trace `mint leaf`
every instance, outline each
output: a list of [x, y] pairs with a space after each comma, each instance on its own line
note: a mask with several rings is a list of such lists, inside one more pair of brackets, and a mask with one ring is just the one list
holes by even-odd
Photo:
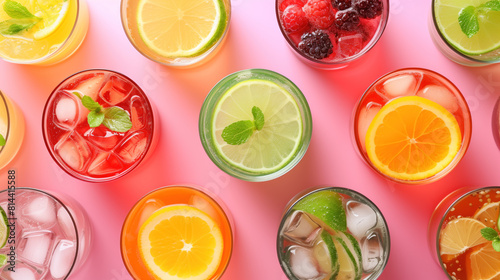
[[100, 112], [102, 109], [102, 107], [98, 102], [94, 101], [91, 97], [84, 95], [81, 99], [82, 103], [84, 107], [91, 111], [95, 111]]
[[125, 132], [129, 130], [132, 126], [132, 122], [131, 122], [129, 114], [124, 110], [118, 107], [113, 107], [104, 109], [104, 119], [102, 123], [105, 126], [109, 129], [118, 132]]
[[255, 129], [260, 130], [263, 128], [264, 124], [264, 115], [260, 108], [259, 108], [255, 106], [252, 109], [252, 114], [254, 118]]
[[500, 239], [498, 236], [497, 238], [493, 240], [492, 245], [495, 251], [500, 252]]
[[1, 133], [0, 136], [0, 146], [5, 146], [6, 142], [6, 141], [3, 135]]
[[103, 123], [105, 115], [103, 112], [99, 111], [91, 111], [87, 116], [87, 120], [90, 127], [97, 127], [101, 125]]
[[500, 0], [491, 0], [479, 6], [479, 8], [483, 8], [488, 9], [492, 11], [500, 11]]
[[250, 138], [254, 131], [255, 127], [253, 122], [249, 120], [242, 121], [238, 121], [229, 125], [229, 126], [225, 127], [222, 133], [222, 137], [225, 142], [231, 145], [239, 145], [245, 143]]
[[490, 241], [492, 241], [496, 238], [498, 238], [498, 234], [493, 228], [487, 227], [482, 229], [481, 228], [481, 233], [484, 238]]
[[11, 19], [4, 21], [0, 22], [0, 33], [4, 35], [14, 35], [24, 30], [30, 29], [32, 27], [40, 20], [37, 19]]
[[465, 8], [464, 8], [459, 12], [459, 16], [458, 21], [460, 25], [461, 29], [465, 35], [469, 38], [476, 34], [479, 30], [479, 24], [478, 17], [476, 12], [476, 8], [473, 6], [469, 6]]
[[15, 19], [38, 18], [28, 11], [28, 9], [21, 4], [17, 2], [9, 0], [5, 1], [3, 7], [4, 10], [10, 17]]

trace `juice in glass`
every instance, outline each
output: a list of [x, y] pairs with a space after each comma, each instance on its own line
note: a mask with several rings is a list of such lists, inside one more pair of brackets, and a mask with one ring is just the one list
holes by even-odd
[[220, 49], [228, 31], [231, 12], [231, 0], [176, 0], [172, 1], [162, 0], [121, 0], [121, 17], [124, 30], [130, 42], [141, 54], [150, 59], [164, 65], [182, 67], [198, 65], [207, 61], [217, 53]]
[[199, 187], [191, 186], [167, 186], [153, 191], [141, 198], [130, 211], [124, 222], [121, 235], [121, 252], [124, 263], [131, 276], [135, 279], [142, 280], [187, 279], [212, 280], [219, 279], [228, 265], [232, 252], [234, 234], [232, 228], [233, 222], [229, 212], [218, 198]]
[[[89, 254], [92, 241], [92, 232], [90, 223], [84, 210], [75, 200], [65, 196], [31, 188], [11, 188], [0, 191], [0, 212], [8, 222], [7, 226], [0, 227], [3, 233], [7, 232], [7, 239], [0, 241], [0, 245], [5, 244], [0, 249], [0, 254], [7, 255], [7, 262], [0, 270], [0, 279], [9, 279], [38, 280], [44, 279], [51, 280], [67, 279], [83, 265]], [[3, 217], [0, 222], [4, 222]]]
[[[44, 110], [42, 125], [44, 138], [47, 149], [57, 164], [66, 172], [76, 178], [91, 182], [102, 182], [116, 179], [130, 172], [142, 162], [152, 152], [157, 141], [158, 131], [158, 120], [153, 106], [143, 91], [129, 78], [119, 73], [107, 70], [85, 70], [69, 77], [57, 86], [49, 97]], [[105, 117], [101, 124], [91, 126], [89, 117], [97, 111], [104, 113]], [[84, 95], [101, 107], [97, 110], [84, 106]], [[122, 121], [126, 121], [126, 125], [122, 125]]]
[[220, 169], [237, 178], [250, 181], [265, 181], [277, 178], [290, 170], [298, 163], [305, 153], [308, 147], [312, 132], [312, 126], [311, 115], [307, 101], [298, 87], [285, 77], [275, 72], [261, 69], [250, 69], [233, 73], [224, 78], [210, 91], [203, 104], [199, 120], [199, 131], [202, 144], [208, 156]]
[[278, 259], [282, 268], [288, 279], [298, 280], [319, 279], [335, 280], [336, 279], [369, 280], [377, 279], [383, 271], [387, 263], [390, 250], [390, 239], [388, 226], [382, 214], [375, 204], [361, 194], [353, 190], [339, 187], [323, 187], [311, 190], [307, 190], [295, 196], [287, 205], [278, 231], [277, 246]]
[[458, 164], [468, 148], [471, 136], [471, 117], [469, 109], [463, 96], [460, 92], [449, 80], [437, 73], [426, 69], [408, 68], [391, 72], [378, 79], [369, 87], [361, 98], [354, 112], [354, 141], [363, 159], [378, 173], [386, 178], [400, 183], [417, 184], [427, 183], [437, 180], [447, 174]]
[[[438, 204], [431, 217], [428, 230], [428, 240], [431, 253], [449, 279], [456, 280], [495, 279], [500, 278], [500, 248], [495, 249], [494, 244], [500, 242], [495, 240], [499, 231], [500, 187], [491, 187], [475, 188], [467, 187], [455, 191], [448, 195]], [[487, 238], [487, 231], [494, 233]], [[486, 227], [488, 230], [482, 235]]]
[[429, 25], [429, 29], [433, 42], [442, 53], [451, 60], [457, 63], [468, 66], [485, 66], [500, 62], [500, 3], [495, 0], [466, 0], [462, 1], [448, 0], [433, 0]]
[[0, 145], [0, 170], [7, 166], [16, 155], [18, 152], [24, 139], [25, 127], [24, 117], [22, 111], [18, 107], [7, 95], [0, 91], [0, 135], [5, 141], [4, 145]]
[[[88, 30], [89, 20], [88, 8], [85, 0], [41, 0], [37, 1], [21, 0], [1, 0], [0, 5], [0, 58], [13, 63], [25, 64], [48, 65], [57, 63], [67, 58], [75, 52], [81, 44]], [[20, 31], [11, 26], [21, 26]]]
[[383, 0], [276, 0], [276, 13], [280, 29], [287, 42], [297, 56], [303, 61], [315, 67], [329, 69], [336, 69], [345, 67], [351, 62], [359, 58], [369, 51], [379, 40], [387, 24], [389, 13], [389, 0]]

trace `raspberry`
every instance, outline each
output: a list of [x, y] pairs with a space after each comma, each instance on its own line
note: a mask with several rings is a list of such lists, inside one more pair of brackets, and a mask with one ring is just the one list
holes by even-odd
[[359, 0], [355, 3], [354, 7], [362, 18], [372, 19], [382, 14], [383, 5], [381, 1], [379, 0]]
[[333, 7], [338, 9], [339, 10], [344, 10], [349, 8], [352, 7], [352, 0], [332, 0], [332, 5]]
[[334, 21], [334, 15], [330, 0], [309, 0], [303, 8], [305, 14], [311, 25], [319, 29], [325, 29], [332, 25]]
[[284, 29], [288, 32], [295, 32], [303, 29], [308, 26], [309, 23], [301, 7], [300, 7], [296, 5], [289, 5], [284, 11], [282, 15], [282, 21]]
[[298, 44], [298, 48], [306, 55], [316, 59], [322, 59], [327, 57], [333, 53], [333, 45], [329, 35], [321, 30], [317, 30], [310, 33], [304, 33], [301, 38], [301, 42]]
[[347, 9], [349, 10], [338, 11], [335, 17], [335, 24], [338, 29], [347, 31], [351, 31], [355, 29], [359, 26], [360, 20], [358, 15], [357, 12], [351, 9]]
[[281, 2], [279, 6], [279, 10], [282, 12], [288, 7], [292, 5], [298, 5], [299, 7], [303, 7], [304, 5], [304, 1], [302, 0], [285, 0]]

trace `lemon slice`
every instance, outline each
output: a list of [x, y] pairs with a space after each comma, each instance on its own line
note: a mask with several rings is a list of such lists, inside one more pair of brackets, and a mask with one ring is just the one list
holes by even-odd
[[[215, 107], [212, 125], [212, 131], [215, 148], [220, 157], [234, 167], [255, 174], [270, 174], [284, 167], [293, 159], [300, 148], [303, 131], [302, 117], [297, 103], [288, 91], [274, 82], [260, 79], [250, 79], [238, 83], [231, 87], [220, 99]], [[260, 108], [264, 116], [265, 122], [262, 129], [254, 131], [248, 141], [242, 144], [236, 145], [227, 144], [221, 136], [225, 127], [237, 121], [253, 119], [252, 110], [253, 105]]]
[[33, 36], [36, 40], [40, 40], [47, 37], [56, 31], [62, 23], [66, 16], [67, 16], [70, 5], [71, 0], [67, 0], [63, 1], [51, 1], [55, 3], [49, 5], [45, 8], [40, 7], [43, 9], [34, 14], [38, 17], [43, 18], [33, 29]]
[[454, 255], [463, 253], [468, 249], [481, 244], [488, 242], [481, 234], [481, 229], [487, 227], [481, 222], [471, 218], [459, 218], [449, 222], [441, 232], [440, 241], [440, 251], [442, 255]]
[[465, 54], [472, 55], [481, 55], [500, 48], [500, 11], [489, 11], [478, 16], [479, 26], [479, 31], [469, 39], [461, 29], [458, 19], [460, 11], [464, 8], [470, 6], [478, 7], [490, 0], [434, 0], [434, 16], [436, 24], [446, 41], [459, 51]]
[[223, 35], [227, 22], [227, 16], [223, 0], [139, 0], [137, 15], [138, 30], [142, 39], [147, 46], [160, 55], [167, 57], [190, 57], [200, 55], [212, 47], [219, 39]]
[[167, 280], [179, 280], [183, 279], [198, 280], [210, 279], [216, 271], [221, 261], [223, 249], [223, 239], [220, 229], [211, 217], [194, 207], [185, 205], [174, 205], [161, 208], [151, 215], [140, 228], [138, 240], [141, 257], [147, 267], [158, 279]]

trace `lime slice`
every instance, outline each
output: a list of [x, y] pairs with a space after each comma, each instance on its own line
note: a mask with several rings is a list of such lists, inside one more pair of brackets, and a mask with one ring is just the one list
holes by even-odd
[[334, 244], [332, 236], [326, 231], [323, 231], [321, 235], [321, 240], [314, 245], [313, 252], [315, 257], [321, 269], [321, 271], [326, 272], [329, 274], [331, 280], [335, 280], [339, 272], [339, 264], [337, 252], [336, 248]]
[[2, 248], [4, 247], [6, 243], [10, 233], [10, 229], [8, 226], [8, 221], [7, 216], [5, 212], [1, 206], [0, 208], [0, 248]]
[[209, 49], [220, 39], [224, 32], [227, 22], [227, 16], [223, 0], [139, 0], [137, 15], [138, 30], [142, 39], [147, 46], [160, 55], [167, 57], [190, 57], [200, 55]]
[[45, 4], [45, 7], [40, 7], [41, 10], [34, 15], [43, 19], [40, 22], [36, 24], [32, 31], [35, 39], [39, 40], [47, 37], [56, 31], [62, 23], [68, 13], [69, 8], [71, 0], [67, 0], [65, 1], [62, 0], [58, 1], [50, 1], [50, 5]]
[[346, 215], [341, 196], [336, 192], [329, 190], [321, 190], [308, 195], [299, 201], [294, 207], [294, 209], [303, 211], [311, 214], [315, 216], [328, 226], [337, 231], [344, 231], [347, 229], [346, 222]]
[[7, 262], [7, 255], [3, 254], [0, 254], [0, 268], [4, 266]]
[[[231, 165], [241, 170], [255, 174], [270, 174], [282, 168], [293, 160], [300, 147], [303, 130], [301, 114], [297, 103], [288, 91], [274, 82], [258, 79], [250, 79], [238, 83], [230, 88], [219, 100], [215, 107], [212, 124], [212, 131], [216, 151], [222, 159]], [[264, 116], [264, 125], [261, 130], [255, 130], [249, 139], [245, 143], [237, 145], [228, 145], [221, 136], [224, 128], [235, 122], [245, 120], [253, 120], [252, 110], [253, 106], [260, 108]]]
[[434, 5], [434, 13], [435, 21], [441, 33], [444, 37], [446, 41], [459, 51], [468, 55], [479, 55], [487, 53], [500, 48], [500, 11], [487, 11], [478, 16], [479, 24], [479, 31], [469, 39], [461, 29], [458, 19], [460, 10], [468, 6], [478, 7], [490, 0], [464, 0], [460, 1], [454, 0], [435, 0]]
[[348, 279], [357, 280], [361, 279], [362, 273], [360, 265], [362, 260], [361, 257], [361, 252], [359, 244], [354, 238], [347, 233], [341, 233], [340, 236], [335, 237], [334, 242], [336, 249], [338, 253], [339, 265], [339, 271], [338, 275], [336, 279]]

